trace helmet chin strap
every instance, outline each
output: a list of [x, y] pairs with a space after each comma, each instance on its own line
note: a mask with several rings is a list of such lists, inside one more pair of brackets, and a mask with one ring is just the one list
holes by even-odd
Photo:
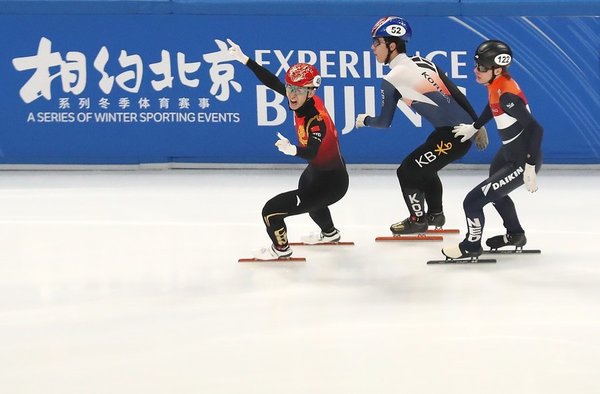
[[487, 83], [488, 85], [492, 83], [499, 75], [502, 75], [500, 74], [496, 75], [494, 71], [495, 71], [496, 68], [492, 68], [492, 76], [488, 82]]
[[385, 60], [384, 64], [387, 65], [390, 63], [390, 58], [393, 51], [390, 48], [390, 43], [386, 41], [385, 44], [388, 51], [388, 53]]

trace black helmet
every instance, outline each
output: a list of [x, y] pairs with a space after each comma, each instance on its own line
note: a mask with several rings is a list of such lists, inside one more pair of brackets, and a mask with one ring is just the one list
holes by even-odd
[[497, 40], [487, 40], [479, 45], [474, 56], [475, 62], [480, 65], [489, 68], [493, 68], [508, 67], [512, 62], [512, 52], [509, 46], [504, 42]]

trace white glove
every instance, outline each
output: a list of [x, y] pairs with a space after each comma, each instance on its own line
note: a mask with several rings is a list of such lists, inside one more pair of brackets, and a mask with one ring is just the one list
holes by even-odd
[[483, 125], [476, 133], [474, 138], [475, 144], [478, 150], [480, 151], [485, 150], [489, 143], [489, 141], [486, 128]]
[[538, 190], [538, 187], [536, 177], [535, 166], [526, 163], [523, 175], [524, 183], [528, 191], [533, 193], [534, 192]]
[[462, 137], [460, 141], [460, 142], [464, 142], [470, 139], [477, 131], [478, 130], [474, 128], [473, 124], [461, 124], [459, 125], [454, 127], [452, 131], [454, 133], [455, 137]]
[[281, 134], [277, 132], [277, 135], [279, 139], [280, 140], [276, 141], [275, 145], [278, 149], [278, 150], [287, 155], [294, 156], [297, 154], [297, 148], [296, 146], [291, 144], [289, 140]]
[[231, 47], [227, 50], [232, 57], [232, 58], [244, 64], [248, 63], [249, 57], [244, 54], [241, 49], [240, 46], [235, 43], [230, 39], [228, 37], [227, 41]]
[[365, 122], [365, 120], [368, 115], [364, 114], [358, 114], [355, 123], [355, 127], [358, 128], [362, 127], [366, 127]]

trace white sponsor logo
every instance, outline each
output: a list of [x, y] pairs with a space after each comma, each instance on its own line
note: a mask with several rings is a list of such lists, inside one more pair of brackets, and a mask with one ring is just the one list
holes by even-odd
[[436, 160], [438, 158], [437, 157], [433, 152], [429, 151], [415, 159], [415, 161], [421, 168], [426, 165]]
[[422, 205], [420, 200], [418, 199], [416, 194], [412, 194], [410, 195], [409, 196], [409, 200], [412, 208], [414, 212], [416, 217], [422, 217], [423, 215], [423, 210]]
[[467, 218], [468, 231], [468, 235], [467, 240], [470, 242], [477, 242], [481, 240], [482, 231], [482, 227], [479, 218], [471, 219], [472, 218]]
[[497, 190], [502, 187], [506, 185], [510, 182], [518, 178], [521, 173], [525, 170], [520, 166], [513, 172], [500, 180], [496, 182], [485, 184], [481, 189], [484, 195], [487, 195], [490, 189]]

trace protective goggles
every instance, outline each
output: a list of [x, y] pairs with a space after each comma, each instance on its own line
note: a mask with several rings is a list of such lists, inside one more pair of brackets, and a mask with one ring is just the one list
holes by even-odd
[[492, 69], [491, 67], [487, 67], [479, 64], [477, 63], [475, 63], [475, 68], [480, 72], [486, 72]]
[[286, 90], [288, 93], [297, 94], [304, 94], [308, 92], [309, 91], [314, 89], [314, 87], [303, 87], [286, 84], [285, 86]]

